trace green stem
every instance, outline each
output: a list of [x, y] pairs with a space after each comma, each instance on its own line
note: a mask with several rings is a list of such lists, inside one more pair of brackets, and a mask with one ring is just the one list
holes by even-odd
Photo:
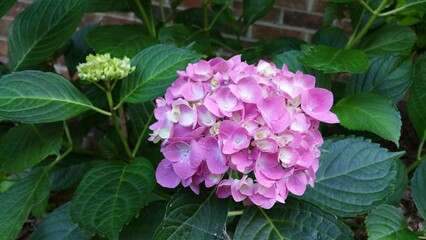
[[107, 91], [103, 86], [98, 83], [94, 81], [93, 80], [93, 84], [99, 88], [103, 91], [106, 92]]
[[388, 1], [389, 0], [383, 0], [380, 4], [376, 10], [374, 10], [372, 15], [370, 18], [361, 30], [361, 31], [354, 36], [351, 36], [351, 38], [349, 42], [347, 44], [345, 48], [345, 49], [349, 49], [353, 47], [368, 31], [370, 27], [379, 15], [383, 9], [386, 5]]
[[208, 13], [207, 2], [203, 0], [203, 12], [204, 26], [204, 30], [208, 31], [207, 30], [209, 26], [208, 15]]
[[416, 161], [411, 164], [407, 169], [407, 173], [409, 173], [413, 171], [422, 161], [423, 158], [422, 155], [423, 148], [426, 140], [426, 131], [425, 131], [421, 140], [418, 148], [417, 153]]
[[424, 1], [416, 1], [418, 2], [414, 2], [406, 4], [400, 7], [389, 11], [384, 13], [379, 14], [379, 16], [388, 16], [399, 12], [400, 11], [401, 11], [407, 8], [418, 4], [425, 3]]
[[124, 147], [126, 153], [129, 158], [129, 159], [133, 159], [129, 146], [126, 139], [125, 138], [119, 124], [116, 112], [114, 109], [114, 105], [112, 95], [112, 90], [109, 81], [105, 81], [107, 89], [106, 93], [109, 106], [112, 114], [111, 119], [112, 117], [113, 124], [120, 139]]
[[67, 124], [66, 121], [63, 121], [64, 128], [67, 140], [69, 145], [72, 146], [73, 144], [72, 138]]
[[147, 131], [149, 123], [148, 125], [148, 123], [152, 120], [153, 114], [154, 113], [151, 113], [147, 121], [147, 124], [145, 124], [144, 128], [139, 136], [135, 147], [134, 148], [133, 152], [132, 153], [133, 158], [135, 157], [138, 151], [146, 131]]
[[215, 23], [219, 18], [225, 9], [228, 7], [229, 3], [227, 4], [225, 4], [215, 16], [211, 23], [209, 25], [206, 30], [207, 31], [211, 30], [211, 29]]
[[374, 14], [375, 13], [373, 9], [363, 0], [358, 0], [370, 13]]
[[167, 21], [165, 14], [163, 3], [163, 0], [159, 0], [159, 4], [160, 8], [161, 16], [164, 23]]
[[237, 211], [229, 211], [227, 216], [229, 217], [238, 216], [242, 215], [244, 211], [245, 210], [241, 210]]
[[156, 37], [156, 31], [154, 25], [153, 27], [153, 22], [149, 19], [145, 10], [140, 1], [141, 0], [135, 0], [135, 2], [142, 15], [143, 20], [146, 25], [151, 36]]
[[112, 113], [108, 112], [94, 106], [91, 106], [91, 109], [97, 112], [107, 116], [112, 116]]
[[71, 153], [72, 149], [72, 147], [70, 147], [62, 154], [58, 155], [56, 159], [47, 166], [44, 170], [44, 172], [47, 172], [63, 159], [69, 154]]

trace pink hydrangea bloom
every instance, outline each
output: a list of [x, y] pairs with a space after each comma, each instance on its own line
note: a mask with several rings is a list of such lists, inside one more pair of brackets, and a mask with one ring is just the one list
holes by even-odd
[[185, 187], [190, 187], [195, 193], [199, 194], [199, 185], [204, 182], [206, 187], [217, 186], [217, 197], [224, 198], [231, 196], [237, 202], [243, 201], [247, 204], [253, 204], [269, 209], [277, 202], [284, 203], [289, 193], [300, 196], [305, 192], [307, 185], [313, 186], [318, 165], [319, 149], [323, 142], [321, 134], [318, 130], [319, 122], [339, 123], [337, 116], [330, 111], [333, 101], [333, 94], [325, 89], [315, 88], [315, 78], [298, 71], [292, 74], [285, 65], [279, 70], [274, 64], [262, 61], [256, 66], [241, 62], [240, 55], [227, 60], [217, 58], [188, 65], [185, 71], [178, 71], [178, 78], [167, 91], [164, 98], [158, 98], [154, 115], [157, 121], [149, 127], [153, 132], [149, 140], [156, 142], [162, 141], [162, 152], [165, 158], [157, 167], [156, 177], [159, 184], [172, 189], [181, 183]]

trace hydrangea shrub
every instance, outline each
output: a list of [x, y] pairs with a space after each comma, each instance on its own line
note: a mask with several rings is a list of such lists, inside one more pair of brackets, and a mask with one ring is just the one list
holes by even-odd
[[[0, 240], [106, 239], [117, 240], [141, 239], [238, 240], [288, 239], [362, 239], [410, 239], [426, 238], [422, 218], [426, 219], [426, 194], [424, 190], [426, 171], [424, 148], [426, 140], [426, 80], [425, 2], [420, 0], [400, 1], [328, 0], [322, 24], [307, 42], [289, 36], [246, 43], [247, 30], [256, 30], [251, 25], [281, 3], [270, 0], [247, 0], [236, 2], [232, 0], [202, 0], [199, 7], [181, 8], [186, 1], [112, 0], [39, 0], [16, 4], [16, 0], [0, 0], [0, 18], [9, 11], [16, 16], [8, 29], [8, 54], [0, 59]], [[109, 25], [81, 22], [86, 13], [110, 11], [130, 12], [141, 21], [136, 24], [112, 25], [108, 18], [104, 19]], [[344, 28], [336, 27], [334, 20], [343, 16], [350, 17], [352, 25], [346, 24]], [[57, 66], [64, 59], [67, 73]], [[413, 204], [417, 207], [401, 208], [401, 204]], [[312, 9], [318, 9], [319, 1], [313, 1]], [[417, 220], [406, 225], [407, 218]], [[241, 12], [232, 10], [241, 5]]]

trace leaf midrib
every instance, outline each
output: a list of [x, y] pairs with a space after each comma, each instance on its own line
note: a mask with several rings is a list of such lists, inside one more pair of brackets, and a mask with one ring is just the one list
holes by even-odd
[[92, 109], [95, 107], [91, 104], [89, 105], [85, 103], [72, 101], [63, 99], [51, 98], [45, 98], [27, 97], [19, 97], [15, 98], [0, 98], [0, 100], [12, 100], [12, 102], [16, 100], [25, 100], [38, 101], [57, 102], [61, 102], [73, 105], [78, 105]]

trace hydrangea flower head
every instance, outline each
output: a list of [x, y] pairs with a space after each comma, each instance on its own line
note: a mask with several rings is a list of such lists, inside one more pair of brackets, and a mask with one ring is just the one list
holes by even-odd
[[126, 57], [122, 59], [118, 58], [111, 58], [110, 54], [104, 54], [102, 55], [98, 54], [94, 55], [90, 54], [90, 55], [86, 57], [86, 63], [82, 63], [77, 66], [79, 77], [83, 80], [94, 82], [101, 81], [107, 81], [123, 79], [128, 75], [136, 69], [130, 65], [130, 59]]
[[250, 65], [241, 61], [240, 56], [235, 56], [228, 60], [217, 58], [188, 65], [185, 71], [178, 71], [178, 78], [166, 92], [165, 96], [157, 99], [154, 114], [157, 121], [149, 127], [153, 132], [149, 139], [155, 142], [162, 141], [161, 150], [165, 158], [160, 163], [156, 171], [156, 178], [159, 184], [172, 189], [181, 183], [185, 187], [189, 187], [198, 195], [200, 184], [204, 183], [206, 187], [217, 186], [217, 197], [224, 198], [231, 196], [236, 202], [245, 201], [246, 205], [254, 204], [264, 208], [270, 208], [277, 202], [284, 203], [289, 193], [300, 196], [305, 192], [307, 185], [313, 186], [319, 163], [320, 150], [323, 140], [318, 128], [320, 122], [331, 123], [339, 123], [337, 116], [330, 111], [333, 101], [333, 94], [325, 89], [315, 87], [315, 78], [298, 71], [294, 73], [289, 71], [285, 65], [280, 70], [272, 63], [261, 61], [257, 65]]

